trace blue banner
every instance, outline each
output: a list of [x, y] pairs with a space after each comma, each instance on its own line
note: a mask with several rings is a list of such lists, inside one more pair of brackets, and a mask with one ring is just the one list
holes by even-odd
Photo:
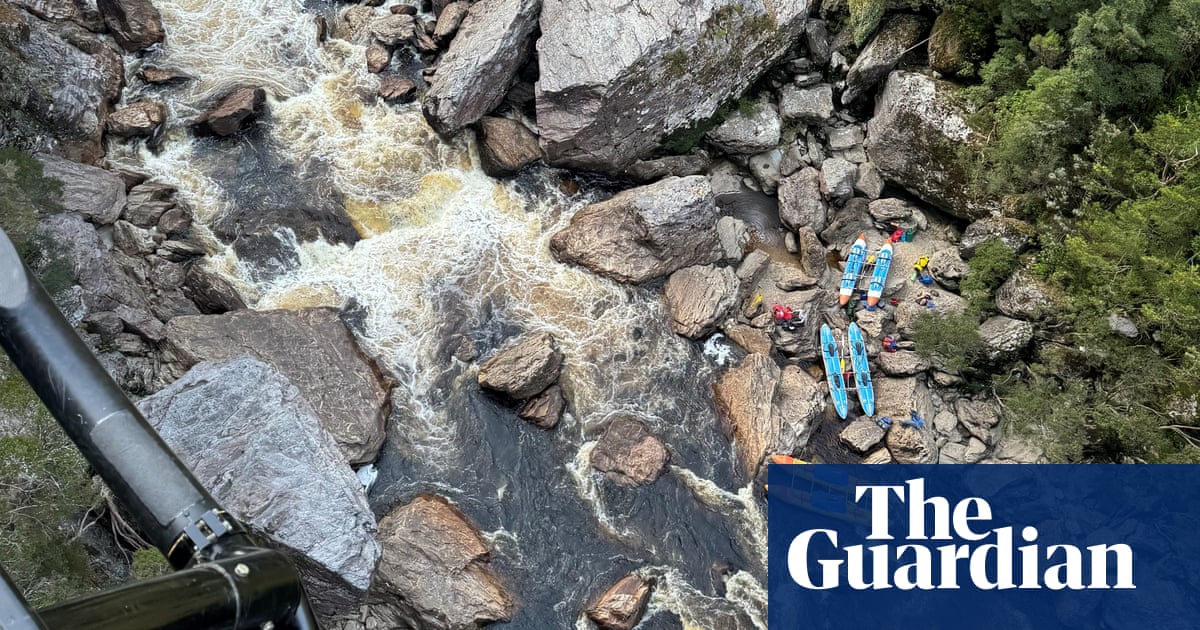
[[770, 465], [769, 472], [769, 630], [821, 629], [926, 630], [1081, 628], [1175, 630], [1200, 628], [1200, 466], [1032, 465]]

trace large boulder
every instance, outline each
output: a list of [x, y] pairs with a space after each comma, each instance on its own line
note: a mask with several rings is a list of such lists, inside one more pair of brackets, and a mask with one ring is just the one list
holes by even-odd
[[864, 454], [873, 450], [885, 438], [885, 430], [871, 418], [863, 416], [846, 425], [839, 435], [839, 440], [849, 448], [860, 454]]
[[143, 311], [149, 311], [150, 307], [141, 289], [115, 261], [111, 252], [103, 243], [94, 226], [86, 222], [80, 215], [73, 213], [62, 213], [43, 218], [39, 224], [38, 232], [51, 241], [62, 245], [58, 252], [70, 267], [76, 282], [82, 287], [84, 304], [89, 312], [112, 311], [121, 305]]
[[1031, 247], [1037, 235], [1037, 230], [1031, 225], [1020, 220], [1008, 217], [996, 216], [990, 216], [973, 222], [967, 226], [963, 232], [960, 245], [962, 251], [962, 255], [968, 258], [972, 257], [979, 246], [992, 239], [997, 239], [1014, 252], [1020, 254]]
[[542, 0], [482, 0], [473, 4], [439, 63], [424, 97], [423, 110], [429, 123], [441, 133], [452, 134], [483, 117], [502, 102], [517, 71], [524, 64], [530, 49], [529, 41], [537, 26], [538, 15], [542, 8]]
[[783, 119], [790, 122], [795, 121], [805, 125], [817, 125], [824, 122], [833, 115], [834, 109], [832, 98], [832, 87], [828, 84], [822, 84], [803, 88], [789, 84], [782, 87], [779, 94], [780, 104], [780, 114]]
[[98, 162], [105, 154], [102, 139], [104, 121], [124, 84], [124, 68], [120, 55], [80, 27], [67, 22], [53, 27], [11, 5], [0, 5], [0, 68], [4, 68], [4, 77], [0, 84], [0, 110], [6, 113], [0, 117], [0, 145], [14, 145], [33, 151], [45, 151], [88, 164]]
[[748, 476], [753, 476], [763, 456], [772, 445], [771, 430], [773, 402], [781, 377], [781, 370], [770, 357], [760, 354], [750, 354], [743, 360], [742, 364], [725, 372], [712, 386], [717, 411], [727, 424], [730, 433], [736, 442], [735, 448], [742, 471]]
[[678, 270], [670, 276], [664, 286], [664, 294], [672, 328], [676, 333], [692, 339], [698, 339], [712, 332], [736, 303], [739, 284], [735, 272], [728, 267], [694, 266]]
[[648, 155], [672, 132], [690, 127], [712, 116], [721, 104], [741, 92], [791, 49], [802, 32], [810, 6], [807, 0], [791, 0], [786, 2], [705, 0], [686, 3], [669, 0], [630, 3], [623, 0], [600, 0], [584, 3], [562, 0], [546, 0], [541, 14], [541, 36], [537, 45], [540, 74], [536, 92], [536, 109], [543, 145], [551, 162], [568, 167], [615, 172]]
[[793, 174], [786, 177], [780, 182], [778, 192], [780, 220], [794, 231], [806, 226], [816, 232], [824, 231], [828, 221], [828, 208], [821, 193], [821, 172], [811, 167], [806, 167]]
[[575, 214], [566, 228], [552, 236], [550, 243], [551, 251], [558, 260], [581, 265], [599, 274], [622, 282], [639, 283], [662, 277], [686, 266], [711, 263], [719, 259], [721, 255], [716, 229], [718, 211], [708, 178], [702, 175], [680, 178], [671, 177], [652, 184], [622, 192], [606, 201], [589, 205]]
[[602, 630], [632, 630], [638, 623], [643, 615], [653, 587], [653, 582], [632, 573], [625, 576], [602, 594], [586, 611], [586, 615]]
[[755, 154], [775, 148], [780, 143], [781, 129], [780, 115], [769, 101], [757, 101], [750, 107], [748, 112], [735, 111], [720, 125], [707, 133], [706, 138], [709, 143], [728, 153], [739, 154]]
[[97, 0], [97, 6], [117, 43], [127, 52], [137, 52], [165, 40], [165, 32], [159, 10], [148, 0]]
[[996, 359], [1008, 357], [1025, 348], [1033, 338], [1034, 329], [1032, 324], [1028, 322], [1014, 319], [1001, 315], [990, 317], [980, 325], [979, 334], [984, 343], [987, 347], [989, 358]]
[[[542, 152], [536, 136], [521, 122], [505, 118], [484, 116], [479, 123], [480, 138], [479, 147], [480, 162], [484, 172], [493, 177], [505, 177], [515, 174], [525, 166], [542, 158]], [[455, 3], [449, 6], [454, 6], [461, 3]]]
[[646, 423], [632, 415], [622, 414], [612, 419], [606, 426], [590, 456], [591, 467], [606, 474], [620, 485], [631, 486], [653, 482], [660, 476], [667, 463], [669, 456], [664, 443], [653, 434]]
[[110, 134], [123, 137], [151, 137], [160, 132], [162, 126], [166, 119], [166, 108], [163, 103], [148, 101], [137, 101], [125, 107], [119, 108], [111, 114], [107, 121], [106, 128]]
[[563, 356], [553, 336], [546, 331], [520, 339], [505, 347], [480, 365], [477, 378], [481, 387], [506, 395], [515, 400], [527, 399], [545, 390], [557, 381], [563, 364]]
[[328, 616], [352, 610], [364, 601], [381, 551], [375, 539], [375, 519], [366, 500], [364, 488], [300, 391], [277, 370], [249, 356], [224, 362], [198, 364], [174, 384], [139, 402], [139, 408], [169, 446], [181, 457], [198, 479], [232, 514], [294, 558], [306, 582], [306, 590], [321, 615]]
[[846, 80], [846, 88], [841, 97], [842, 104], [849, 105], [870, 92], [880, 80], [896, 67], [904, 53], [911, 49], [920, 39], [929, 24], [924, 18], [909, 14], [901, 14], [890, 19], [858, 56], [848, 72]]
[[961, 281], [969, 274], [969, 265], [962, 259], [959, 249], [955, 247], [950, 247], [934, 252], [929, 258], [928, 271], [939, 284], [951, 290], [958, 290]]
[[939, 463], [939, 451], [934, 430], [930, 427], [918, 428], [911, 426], [895, 425], [887, 434], [886, 440], [887, 448], [895, 463], [910, 464], [926, 464]]
[[100, 225], [111, 224], [119, 217], [126, 202], [126, 195], [124, 182], [110, 171], [78, 163], [51, 154], [37, 154], [37, 159], [42, 164], [44, 176], [59, 180], [62, 184], [62, 195], [61, 202], [64, 210], [77, 213], [90, 222]]
[[788, 365], [781, 370], [780, 379], [772, 411], [771, 424], [767, 427], [766, 446], [765, 454], [776, 453], [797, 453], [807, 445], [820, 419], [825, 407], [825, 394], [821, 386], [821, 381], [798, 366]]
[[1045, 318], [1053, 313], [1053, 305], [1046, 292], [1035, 278], [1025, 270], [1018, 270], [996, 290], [995, 303], [998, 310], [1005, 315], [1016, 319], [1035, 320]]
[[266, 103], [266, 92], [263, 88], [239, 87], [231, 90], [225, 94], [213, 105], [197, 117], [193, 123], [193, 128], [197, 134], [204, 135], [227, 136], [235, 135], [253, 123], [262, 112]]
[[323, 427], [335, 438], [346, 460], [352, 464], [368, 463], [376, 458], [384, 438], [384, 425], [390, 409], [389, 392], [390, 384], [373, 361], [362, 352], [350, 331], [332, 308], [310, 308], [295, 310], [256, 311], [240, 310], [222, 314], [175, 317], [168, 323], [163, 344], [164, 368], [168, 377], [177, 377], [196, 363], [250, 355], [272, 365], [296, 384], [318, 413]]
[[487, 623], [510, 621], [517, 607], [515, 598], [490, 565], [491, 548], [475, 524], [461, 511], [441, 497], [420, 495], [407, 504], [394, 509], [379, 521], [379, 539], [382, 546], [382, 555], [372, 592], [370, 616], [381, 622], [367, 625], [373, 628], [417, 628], [432, 630], [474, 630]]
[[953, 86], [916, 73], [896, 71], [890, 74], [882, 93], [876, 102], [875, 113], [868, 125], [867, 154], [887, 180], [903, 187], [926, 202], [954, 216], [971, 220], [987, 216], [999, 206], [994, 200], [980, 197], [974, 193], [966, 163], [961, 157], [961, 150], [974, 150], [982, 140], [967, 124], [964, 111], [955, 99]]

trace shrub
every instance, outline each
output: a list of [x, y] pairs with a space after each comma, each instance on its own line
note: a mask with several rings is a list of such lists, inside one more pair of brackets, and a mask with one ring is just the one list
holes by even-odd
[[979, 334], [978, 320], [972, 315], [947, 313], [936, 315], [925, 312], [914, 322], [912, 338], [916, 345], [917, 352], [923, 356], [934, 360], [944, 370], [955, 373], [964, 372], [986, 359], [986, 348]]
[[1016, 254], [998, 238], [992, 238], [979, 245], [970, 261], [969, 273], [962, 281], [960, 287], [961, 295], [968, 300], [970, 307], [974, 312], [985, 314], [994, 309], [993, 293], [1014, 271], [1018, 262]]

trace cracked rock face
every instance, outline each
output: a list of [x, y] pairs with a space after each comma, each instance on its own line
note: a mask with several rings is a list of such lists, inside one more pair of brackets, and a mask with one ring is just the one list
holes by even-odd
[[741, 91], [790, 49], [803, 33], [809, 7], [807, 0], [776, 2], [749, 0], [736, 4], [715, 0], [648, 0], [636, 3], [625, 0], [594, 0], [585, 4], [568, 0], [545, 0], [540, 19], [542, 35], [537, 44], [540, 74], [536, 89], [537, 118], [548, 159], [556, 165], [609, 172], [619, 171], [657, 148], [668, 135], [711, 116], [723, 102]]

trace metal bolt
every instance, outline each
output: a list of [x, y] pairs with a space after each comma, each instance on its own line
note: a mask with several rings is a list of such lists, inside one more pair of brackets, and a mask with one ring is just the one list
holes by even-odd
[[240, 577], [247, 577], [250, 573], [250, 568], [246, 565], [242, 563], [238, 563], [234, 568], [235, 574]]

